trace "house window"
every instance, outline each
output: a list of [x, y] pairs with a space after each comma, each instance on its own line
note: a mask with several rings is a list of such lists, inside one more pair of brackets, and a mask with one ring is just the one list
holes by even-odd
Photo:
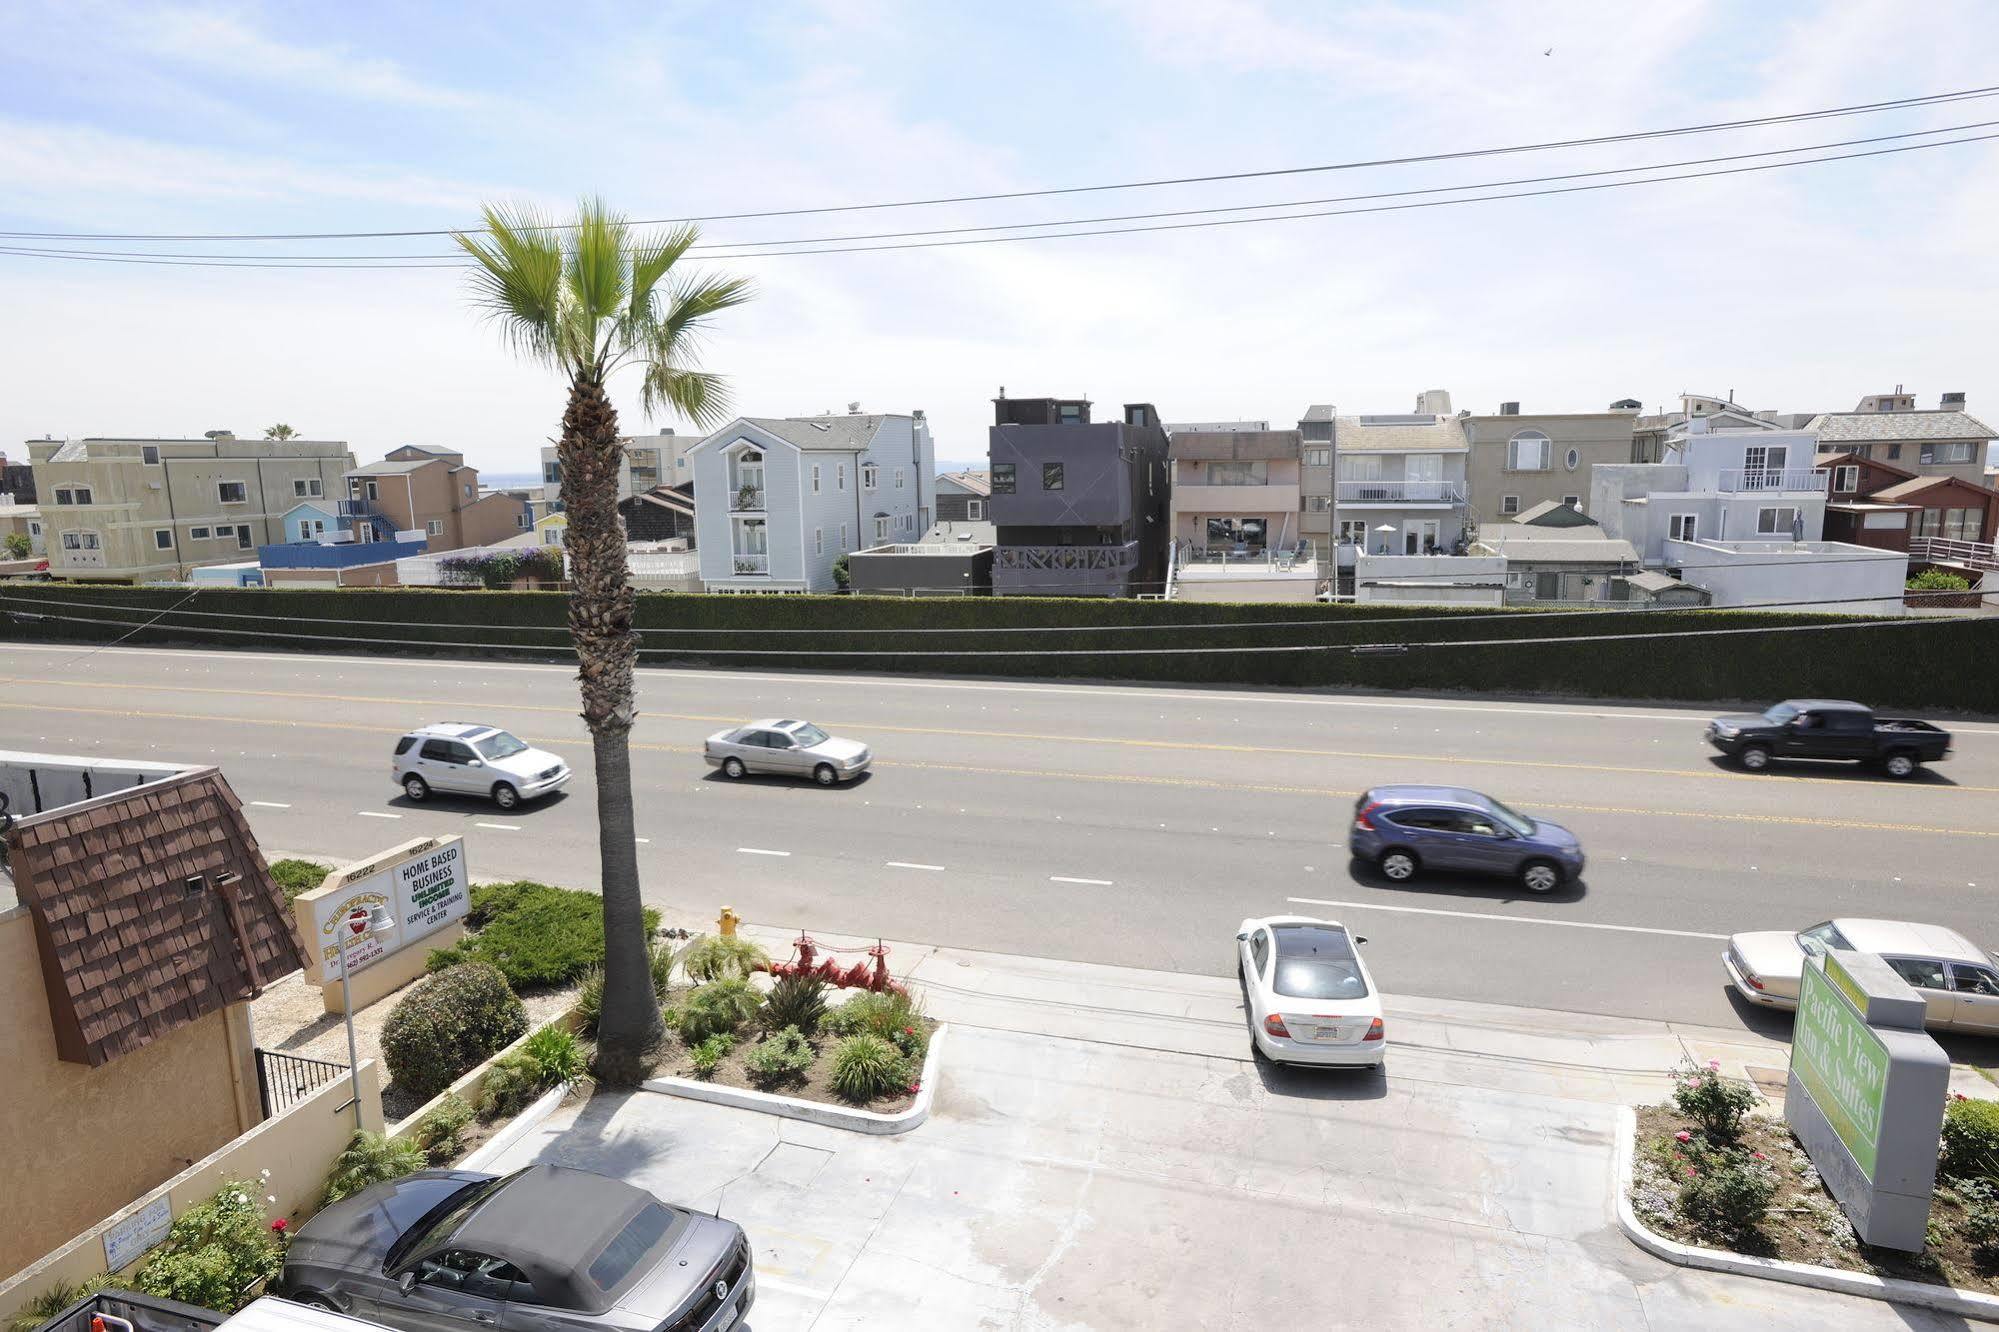
[[1304, 454], [1304, 461], [1307, 466], [1323, 467], [1329, 465], [1330, 451], [1327, 447], [1305, 449]]
[[810, 491], [815, 494], [821, 493], [822, 484], [821, 479], [821, 465], [813, 464], [810, 469]]
[[326, 529], [324, 520], [313, 519], [311, 523], [312, 531], [312, 535], [316, 537], [324, 534]]
[[241, 524], [236, 527], [237, 543], [240, 549], [249, 549], [253, 544], [251, 527], [247, 524]]
[[74, 489], [74, 503], [81, 506], [88, 506], [94, 504], [94, 494], [92, 488], [85, 486], [79, 486]]
[[836, 489], [844, 493], [847, 473], [844, 461], [836, 464]]
[[1343, 544], [1365, 546], [1368, 535], [1368, 520], [1342, 520], [1339, 525], [1338, 541]]
[[1520, 495], [1504, 495], [1502, 499], [1502, 514], [1511, 515], [1520, 513]]
[[906, 479], [906, 469], [901, 468], [897, 468], [895, 472], [895, 489], [900, 490], [905, 489]]
[[1928, 444], [1921, 445], [1920, 460], [1921, 464], [1947, 464], [1966, 463], [1973, 460], [1973, 446], [1969, 441]]
[[1573, 509], [1579, 508], [1580, 500], [1580, 496], [1571, 494], [1564, 496], [1562, 501], [1564, 505]]
[[469, 499], [473, 497], [474, 493], [474, 485], [466, 482], [463, 486], [463, 493], [465, 498]]
[[840, 551], [845, 552], [848, 548], [848, 526], [843, 522], [839, 528], [839, 547]]
[[562, 468], [559, 461], [550, 461], [544, 463], [543, 471], [545, 484], [559, 485], [562, 478]]
[[1796, 507], [1786, 506], [1784, 507], [1769, 507], [1759, 509], [1757, 530], [1759, 535], [1788, 536], [1792, 531], [1797, 512]]
[[247, 502], [247, 484], [241, 481], [222, 481], [217, 483], [218, 502], [224, 504], [241, 504]]
[[159, 465], [161, 460], [159, 448], [155, 445], [142, 445], [142, 465]]
[[379, 500], [379, 490], [378, 483], [374, 480], [370, 479], [365, 482], [365, 488], [366, 498], [371, 501]]
[[171, 529], [155, 529], [154, 536], [157, 550], [169, 550], [173, 548], [173, 535]]
[[1567, 450], [1565, 457], [1565, 466], [1567, 470], [1573, 471], [1578, 468], [1580, 461], [1580, 454], [1578, 449], [1572, 447]]
[[189, 535], [191, 540], [206, 540], [211, 538], [211, 529], [205, 526], [190, 527]]
[[814, 551], [815, 555], [823, 555], [824, 551], [823, 528], [814, 528]]
[[433, 519], [426, 522], [426, 534], [430, 536], [438, 536], [444, 533], [444, 521], [437, 519]]
[[1833, 490], [1837, 493], [1850, 493], [1857, 490], [1860, 468], [1856, 465], [1848, 465], [1836, 466], [1833, 475]]
[[983, 501], [976, 499], [972, 499], [967, 501], [967, 514], [968, 520], [977, 521], [983, 518], [984, 508]]
[[1691, 542], [1697, 540], [1697, 514], [1673, 514], [1669, 520], [1669, 536], [1671, 540]]
[[1510, 438], [1508, 444], [1506, 471], [1550, 471], [1552, 443], [1546, 435], [1536, 431], [1522, 431]]
[[1016, 464], [993, 464], [991, 471], [991, 493], [996, 494], [1014, 494], [1016, 483]]
[[323, 495], [322, 481], [318, 478], [298, 478], [293, 480], [294, 493], [295, 497], [303, 498], [308, 497], [319, 497]]
[[1301, 497], [1301, 511], [1314, 513], [1329, 512], [1331, 508], [1332, 497], [1328, 495], [1309, 495]]
[[1043, 463], [1042, 468], [1042, 490], [1047, 491], [1060, 491], [1064, 489], [1064, 463]]
[[565, 532], [562, 527], [551, 527], [542, 532], [542, 546], [559, 546], [563, 543]]
[[97, 550], [101, 548], [101, 539], [96, 531], [71, 532], [61, 534], [61, 542], [64, 549], [72, 551], [83, 550]]
[[1206, 484], [1211, 485], [1247, 486], [1265, 484], [1266, 478], [1265, 464], [1259, 462], [1231, 461], [1208, 462]]
[[1887, 457], [1889, 461], [1897, 460], [1901, 457], [1902, 445], [1899, 443], [1889, 443], [1888, 448]]
[[54, 503], [59, 506], [74, 504], [74, 491], [69, 488], [56, 488], [53, 493]]
[[870, 491], [877, 490], [879, 483], [879, 469], [877, 464], [870, 462], [862, 466], [862, 484], [864, 489]]
[[516, 514], [517, 527], [522, 530], [527, 530], [531, 528], [531, 518], [528, 512], [524, 511]]
[[1080, 404], [1072, 403], [1063, 403], [1058, 406], [1058, 423], [1063, 424], [1080, 424], [1082, 420], [1082, 408]]
[[875, 540], [879, 543], [885, 543], [889, 540], [890, 523], [888, 515], [877, 515], [874, 521], [875, 529]]

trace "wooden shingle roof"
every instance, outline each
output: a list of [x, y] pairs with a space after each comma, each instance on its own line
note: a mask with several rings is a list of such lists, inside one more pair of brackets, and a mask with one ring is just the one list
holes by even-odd
[[63, 1060], [99, 1066], [233, 1003], [249, 999], [271, 982], [304, 966], [306, 957], [283, 898], [241, 812], [240, 803], [219, 770], [211, 766], [19, 819], [8, 834], [10, 866], [20, 899], [33, 915], [58, 1053]]

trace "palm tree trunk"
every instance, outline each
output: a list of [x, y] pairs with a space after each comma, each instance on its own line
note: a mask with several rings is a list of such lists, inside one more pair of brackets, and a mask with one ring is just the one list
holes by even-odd
[[629, 582], [624, 533], [617, 509], [621, 450], [616, 412], [598, 379], [580, 374], [572, 382], [558, 453], [562, 468], [561, 495], [567, 516], [565, 544], [570, 564], [569, 626], [579, 659], [579, 682], [584, 719], [591, 732], [598, 808], [601, 879], [606, 946], [604, 995], [598, 1033], [597, 1077], [611, 1086], [636, 1086], [645, 1078], [649, 1052], [663, 1034], [659, 1009], [651, 985], [636, 849], [628, 734], [636, 719], [634, 595]]

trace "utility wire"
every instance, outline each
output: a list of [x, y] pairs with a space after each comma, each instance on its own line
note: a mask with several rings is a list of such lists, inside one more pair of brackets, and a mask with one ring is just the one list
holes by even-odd
[[[911, 199], [897, 201], [689, 215], [639, 220], [632, 225], [655, 225], [849, 213], [1167, 187], [1417, 164], [1606, 145], [1935, 106], [1999, 95], [1998, 85], [1799, 112], [1589, 137], [1415, 155], [1344, 161], [1317, 165], [1074, 186]], [[6, 231], [0, 236], [31, 239], [196, 240], [274, 241], [312, 239], [368, 239], [452, 235], [468, 229], [463, 227], [420, 230], [272, 233], [97, 233]], [[546, 230], [568, 230], [575, 224], [549, 224]]]

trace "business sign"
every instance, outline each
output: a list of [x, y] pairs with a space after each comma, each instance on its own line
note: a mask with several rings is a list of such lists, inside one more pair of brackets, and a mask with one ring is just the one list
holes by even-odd
[[349, 922], [358, 913], [363, 922], [376, 906], [386, 908], [396, 923], [394, 933], [370, 935], [347, 944], [347, 968], [351, 975], [392, 953], [413, 945], [465, 915], [469, 909], [469, 881], [461, 837], [422, 839], [398, 847], [373, 860], [335, 871], [321, 888], [298, 898], [310, 915], [300, 923], [310, 931], [314, 964], [313, 979], [322, 984], [338, 978], [340, 942], [351, 937]]
[[1891, 1059], [1886, 1043], [1870, 1027], [1850, 995], [1859, 994], [1865, 1002], [1865, 992], [1834, 956], [1827, 954], [1822, 969], [1807, 961], [1801, 977], [1800, 999], [1793, 1039], [1791, 1068], [1869, 1182], [1875, 1180]]
[[172, 1219], [170, 1201], [167, 1195], [163, 1194], [144, 1207], [106, 1230], [101, 1237], [106, 1259], [105, 1271], [119, 1273], [164, 1239], [170, 1230]]

